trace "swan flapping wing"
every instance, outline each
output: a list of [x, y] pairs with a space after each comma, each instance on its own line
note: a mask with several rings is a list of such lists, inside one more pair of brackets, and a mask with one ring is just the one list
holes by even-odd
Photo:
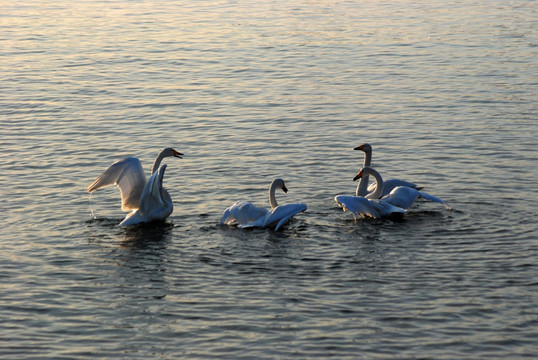
[[164, 220], [173, 212], [173, 206], [171, 198], [167, 191], [162, 186], [163, 179], [166, 168], [166, 165], [162, 165], [158, 170], [154, 172], [147, 182], [141, 195], [139, 208], [127, 216], [119, 225], [122, 226], [126, 226], [149, 222], [159, 220]]
[[131, 157], [117, 162], [112, 165], [95, 180], [88, 188], [88, 192], [92, 192], [109, 185], [117, 185], [120, 189], [122, 201], [122, 210], [126, 211], [131, 210], [139, 209], [139, 201], [146, 182], [146, 178], [143, 171], [140, 161], [136, 158]]

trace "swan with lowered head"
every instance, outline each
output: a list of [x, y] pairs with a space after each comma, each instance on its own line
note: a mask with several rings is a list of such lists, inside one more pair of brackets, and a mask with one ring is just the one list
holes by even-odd
[[123, 211], [131, 211], [119, 225], [124, 226], [131, 225], [159, 220], [164, 220], [173, 212], [173, 206], [171, 198], [167, 190], [163, 188], [162, 184], [164, 175], [166, 169], [166, 165], [159, 166], [165, 157], [174, 157], [181, 158], [182, 154], [172, 148], [165, 148], [158, 155], [153, 165], [150, 178], [146, 180], [139, 158], [130, 157], [119, 161], [113, 164], [94, 181], [87, 189], [90, 193], [106, 186], [111, 185], [117, 185], [121, 193]]
[[[418, 190], [422, 189], [422, 188], [413, 183], [398, 179], [390, 179], [383, 182], [383, 191], [380, 197], [384, 196], [390, 193], [395, 187], [400, 186], [404, 186]], [[356, 192], [356, 196], [363, 196], [372, 199], [373, 190], [375, 185], [373, 184], [368, 186], [369, 175], [364, 175], [360, 180], [357, 186]], [[363, 167], [371, 167], [372, 151], [372, 147], [369, 143], [365, 143], [353, 149], [356, 150], [360, 150], [364, 152], [364, 158]]]
[[287, 194], [287, 190], [284, 180], [277, 178], [271, 184], [269, 190], [269, 202], [272, 210], [257, 207], [251, 203], [246, 201], [239, 201], [226, 209], [223, 214], [220, 221], [220, 225], [225, 225], [238, 224], [238, 228], [262, 227], [260, 228], [273, 227], [276, 231], [292, 217], [306, 210], [307, 206], [301, 203], [281, 205], [278, 204], [275, 195], [276, 188], [282, 189]]
[[370, 167], [363, 167], [353, 180], [361, 179], [365, 176], [371, 175], [375, 178], [374, 189], [371, 199], [360, 196], [348, 196], [340, 195], [335, 197], [335, 201], [345, 210], [348, 209], [353, 213], [356, 218], [369, 216], [375, 218], [396, 216], [400, 216], [419, 198], [443, 204], [446, 208], [451, 209], [444, 201], [432, 195], [422, 192], [410, 187], [402, 186], [395, 187], [390, 193], [377, 199], [383, 192], [384, 183], [380, 174], [374, 169]]

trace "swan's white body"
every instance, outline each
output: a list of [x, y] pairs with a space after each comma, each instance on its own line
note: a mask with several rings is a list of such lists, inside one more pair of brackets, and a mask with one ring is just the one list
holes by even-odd
[[269, 191], [269, 199], [271, 210], [257, 207], [249, 202], [243, 201], [239, 201], [226, 209], [221, 217], [220, 224], [225, 225], [237, 224], [239, 228], [262, 227], [260, 228], [273, 227], [277, 230], [289, 220], [293, 216], [306, 210], [307, 206], [301, 203], [282, 205], [278, 205], [275, 195], [275, 191], [277, 187], [281, 188], [284, 192], [288, 192], [283, 179], [275, 179], [271, 184]]
[[[381, 194], [378, 198], [382, 197], [390, 193], [395, 187], [402, 186], [412, 188], [419, 190], [423, 188], [413, 183], [398, 179], [388, 179], [383, 182], [383, 190]], [[375, 184], [368, 185], [369, 177], [368, 175], [364, 175], [360, 180], [357, 186], [356, 192], [356, 196], [363, 196], [370, 199], [375, 198], [372, 196], [375, 189]], [[372, 153], [372, 149], [371, 145], [366, 143], [354, 148], [354, 150], [360, 150], [365, 153], [364, 157], [363, 168], [371, 166]]]
[[414, 202], [419, 197], [428, 200], [440, 203], [449, 208], [442, 200], [434, 196], [409, 187], [401, 186], [396, 187], [387, 195], [377, 199], [383, 191], [384, 182], [380, 174], [374, 169], [370, 167], [364, 167], [353, 180], [356, 180], [368, 175], [372, 175], [375, 179], [374, 188], [371, 199], [361, 196], [351, 196], [339, 195], [334, 198], [337, 204], [345, 210], [350, 210], [356, 218], [370, 217], [375, 218], [399, 216], [403, 215], [405, 212]]
[[172, 213], [173, 209], [172, 199], [169, 194], [162, 186], [166, 165], [159, 166], [164, 157], [172, 156], [180, 158], [182, 154], [171, 148], [167, 148], [162, 150], [155, 160], [150, 178], [147, 181], [140, 162], [138, 158], [130, 157], [113, 164], [88, 187], [88, 192], [92, 192], [109, 185], [117, 185], [121, 193], [123, 211], [131, 211], [119, 225], [124, 226], [131, 225], [159, 220], [164, 220]]
[[[349, 210], [354, 215], [355, 219], [371, 217], [376, 219], [384, 217], [400, 217], [405, 213], [405, 209], [393, 205], [383, 200], [376, 199], [382, 195], [384, 185], [381, 176], [374, 170], [380, 177], [376, 177], [375, 187], [372, 193], [369, 194], [372, 198], [361, 196], [354, 196], [338, 195], [334, 198], [336, 202], [344, 211]], [[357, 180], [367, 174], [372, 173], [364, 169], [371, 169], [369, 168], [363, 168], [353, 180]]]
[[398, 186], [391, 191], [388, 195], [382, 197], [381, 200], [385, 201], [395, 206], [400, 207], [404, 209], [409, 209], [416, 199], [420, 198], [442, 204], [448, 209], [450, 208], [443, 200], [427, 193], [408, 187], [402, 186]]
[[405, 213], [405, 209], [394, 206], [389, 203], [379, 199], [368, 199], [364, 197], [356, 196], [337, 195], [334, 199], [340, 207], [342, 207], [344, 211], [349, 210], [353, 214], [356, 219], [370, 217], [376, 219], [384, 217], [401, 217]]

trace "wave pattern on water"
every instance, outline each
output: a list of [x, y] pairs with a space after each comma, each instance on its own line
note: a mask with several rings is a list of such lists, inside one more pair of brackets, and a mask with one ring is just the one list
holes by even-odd
[[[0, 99], [0, 182], [4, 218], [0, 254], [2, 293], [0, 297], [0, 353], [6, 358], [328, 358], [534, 358], [538, 353], [537, 280], [537, 134], [536, 7], [532, 1], [405, 2], [249, 1], [227, 2], [119, 1], [66, 3], [34, 1], [4, 5], [0, 27], [2, 95]], [[170, 145], [185, 154], [184, 159], [169, 159], [165, 182], [176, 209], [166, 223], [125, 229], [116, 227], [123, 218], [117, 189], [101, 189], [91, 197], [92, 216], [86, 188], [108, 165], [126, 156], [138, 156], [147, 172], [159, 150]], [[365, 141], [374, 145], [373, 164], [385, 177], [412, 180], [453, 206], [452, 212], [432, 203], [417, 202], [402, 220], [357, 220], [334, 204], [334, 195], [355, 193], [354, 177], [362, 163], [362, 153], [351, 150]], [[277, 194], [280, 203], [305, 202], [309, 208], [279, 232], [264, 230], [243, 231], [217, 225], [222, 211], [238, 199], [266, 205], [269, 182], [283, 176], [290, 192]]]

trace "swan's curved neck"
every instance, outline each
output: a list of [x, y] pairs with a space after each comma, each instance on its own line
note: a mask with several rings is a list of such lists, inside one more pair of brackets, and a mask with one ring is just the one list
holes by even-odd
[[367, 168], [363, 168], [363, 173], [368, 174], [368, 173], [374, 177], [376, 186], [373, 192], [367, 195], [366, 198], [371, 199], [376, 199], [380, 198], [383, 193], [383, 180], [380, 174], [375, 169], [368, 167]]
[[151, 173], [152, 174], [159, 168], [162, 161], [165, 156], [164, 151], [165, 150], [161, 151], [155, 160], [155, 161], [152, 168]]
[[270, 187], [269, 196], [269, 202], [272, 209], [276, 208], [278, 205], [275, 195], [275, 193], [277, 186], [276, 182], [272, 182]]
[[[367, 174], [360, 179], [356, 189], [356, 196], [366, 196], [367, 192], [368, 185], [369, 179], [369, 175]], [[368, 166], [369, 167], [371, 163], [372, 153], [369, 151], [364, 153], [364, 157], [363, 168]]]

